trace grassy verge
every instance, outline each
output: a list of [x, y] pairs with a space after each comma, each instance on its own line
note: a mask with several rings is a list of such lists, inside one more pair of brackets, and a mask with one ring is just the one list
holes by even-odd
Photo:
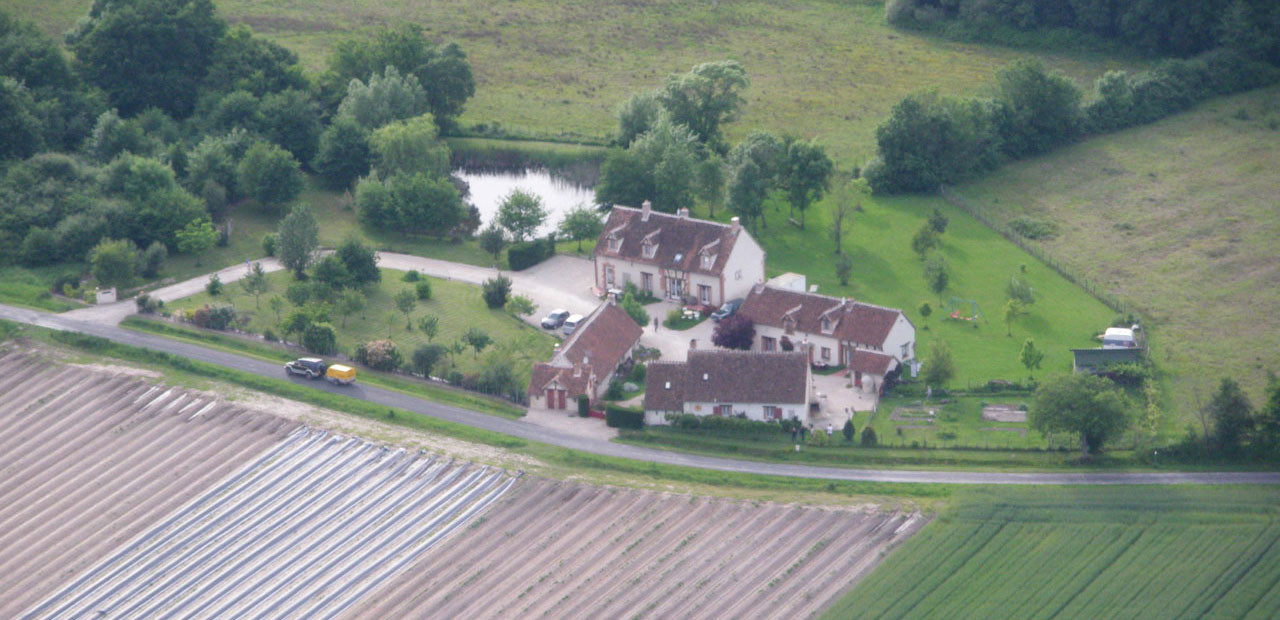
[[[119, 325], [125, 328], [157, 335], [172, 339], [273, 362], [287, 362], [304, 354], [300, 351], [268, 343], [255, 341], [228, 334], [222, 334], [176, 324], [133, 316], [127, 318]], [[506, 401], [456, 389], [441, 386], [361, 367], [358, 374], [360, 382], [446, 404], [515, 419], [523, 417], [525, 410]]]
[[1067, 620], [1112, 617], [1147, 619], [1207, 617], [1272, 618], [1280, 614], [1280, 508], [1280, 489], [1273, 487], [1243, 488], [1237, 487], [1090, 487], [1086, 488], [1012, 488], [957, 491], [952, 506], [912, 538], [821, 616], [823, 620], [899, 618], [938, 619], [1054, 617]]
[[1169, 406], [1179, 415], [1170, 418], [1167, 433], [1180, 435], [1224, 375], [1238, 380], [1257, 404], [1261, 400], [1268, 372], [1278, 370], [1276, 333], [1280, 333], [1280, 255], [1274, 250], [1280, 231], [1275, 202], [1280, 190], [1280, 108], [1280, 86], [1206, 102], [1192, 110], [1152, 124], [1084, 142], [1039, 158], [1010, 164], [985, 179], [956, 188], [956, 193], [997, 223], [1045, 222], [1057, 228], [1058, 235], [1032, 242], [1135, 307], [1152, 324], [1158, 345], [1154, 357], [1168, 376], [1162, 386]]
[[77, 272], [80, 266], [55, 266], [32, 269], [14, 266], [0, 268], [0, 302], [35, 309], [59, 312], [85, 307], [83, 303], [52, 296], [50, 289], [58, 274], [64, 272]]
[[282, 379], [267, 378], [146, 349], [118, 344], [98, 337], [41, 328], [0, 320], [0, 338], [30, 339], [96, 356], [120, 360], [163, 372], [172, 383], [192, 379], [226, 383], [389, 424], [497, 447], [538, 460], [537, 473], [555, 477], [670, 490], [676, 482], [683, 488], [733, 497], [781, 501], [862, 501], [907, 502], [913, 506], [937, 506], [957, 490], [957, 485], [831, 481], [731, 473], [643, 462], [591, 454], [530, 441], [441, 420], [413, 412], [374, 405], [358, 399], [317, 390]]

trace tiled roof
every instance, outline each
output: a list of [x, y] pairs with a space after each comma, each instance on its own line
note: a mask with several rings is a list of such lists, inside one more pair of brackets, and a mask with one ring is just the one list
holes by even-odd
[[[598, 380], [614, 370], [639, 340], [642, 330], [628, 314], [611, 301], [606, 301], [587, 317], [549, 361], [534, 366], [529, 389], [531, 395], [543, 390], [559, 374], [562, 383], [570, 387], [569, 391], [575, 395], [586, 392], [589, 374], [594, 370]], [[584, 369], [579, 377], [572, 376], [574, 364], [580, 364]]]
[[796, 331], [812, 334], [827, 334], [821, 329], [824, 315], [832, 322], [832, 331], [829, 335], [841, 341], [881, 348], [901, 313], [897, 310], [813, 293], [804, 293], [757, 284], [747, 296], [737, 312], [749, 318], [756, 324], [784, 328], [784, 316], [794, 320]]
[[647, 371], [644, 409], [663, 411], [681, 410], [684, 402], [805, 404], [808, 392], [808, 358], [804, 352], [761, 352], [712, 350], [704, 351], [690, 350], [686, 362], [661, 362], [650, 364]]
[[884, 376], [895, 361], [894, 357], [870, 351], [858, 349], [854, 351], [848, 365], [848, 369], [853, 371], [880, 376]]
[[[651, 211], [646, 221], [642, 217], [642, 209], [614, 205], [598, 240], [595, 251], [597, 255], [619, 258], [630, 261], [653, 264], [663, 268], [718, 275], [722, 273], [739, 235], [748, 235], [741, 227], [683, 216]], [[646, 239], [656, 244], [655, 255], [651, 258], [644, 257], [643, 250]], [[701, 255], [704, 251], [714, 256], [714, 261], [709, 269], [702, 268]], [[622, 241], [617, 252], [609, 251], [608, 237], [615, 235]]]

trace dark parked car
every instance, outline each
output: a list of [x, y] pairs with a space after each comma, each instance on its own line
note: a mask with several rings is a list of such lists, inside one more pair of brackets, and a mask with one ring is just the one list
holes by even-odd
[[547, 329], [556, 329], [560, 327], [570, 315], [569, 311], [562, 309], [556, 309], [543, 318], [540, 323], [542, 328]]
[[713, 321], [717, 322], [734, 314], [743, 302], [743, 299], [736, 299], [728, 301], [717, 310], [710, 315]]
[[287, 373], [305, 376], [310, 379], [317, 379], [325, 376], [327, 366], [324, 361], [318, 358], [300, 358], [285, 364], [284, 367]]

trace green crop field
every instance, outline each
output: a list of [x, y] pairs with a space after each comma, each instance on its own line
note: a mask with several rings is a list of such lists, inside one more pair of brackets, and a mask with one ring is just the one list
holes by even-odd
[[[472, 327], [484, 330], [492, 339], [492, 343], [479, 357], [470, 349], [451, 357], [463, 373], [475, 372], [485, 354], [498, 350], [509, 357], [517, 376], [527, 383], [533, 362], [547, 359], [554, 345], [555, 339], [500, 310], [488, 310], [482, 301], [478, 286], [426, 277], [432, 288], [432, 299], [418, 303], [411, 315], [414, 322], [413, 330], [406, 329], [405, 315], [396, 310], [392, 297], [401, 289], [412, 288], [413, 284], [401, 281], [402, 271], [384, 269], [382, 282], [368, 291], [366, 309], [347, 318], [344, 326], [342, 317], [334, 315], [331, 322], [336, 330], [338, 349], [350, 356], [359, 342], [389, 338], [396, 343], [403, 357], [408, 360], [414, 348], [429, 341], [417, 327], [417, 319], [428, 315], [439, 317], [439, 333], [432, 342], [450, 346]], [[261, 298], [261, 307], [236, 283], [226, 283], [224, 293], [215, 299], [203, 292], [168, 305], [174, 311], [197, 308], [209, 303], [229, 303], [251, 318], [247, 330], [261, 333], [265, 328], [279, 332], [278, 322], [266, 301], [273, 295], [281, 296], [293, 280], [290, 273], [279, 271], [268, 275], [272, 290]]]
[[[887, 27], [881, 1], [800, 1], [688, 2], [683, 0], [570, 2], [563, 0], [380, 0], [215, 0], [218, 10], [232, 22], [241, 22], [297, 52], [309, 70], [323, 69], [327, 53], [338, 40], [362, 29], [409, 21], [424, 25], [435, 39], [459, 42], [472, 62], [478, 88], [461, 120], [464, 125], [495, 122], [516, 133], [572, 140], [605, 138], [613, 126], [615, 108], [632, 93], [658, 86], [669, 73], [682, 72], [701, 62], [733, 58], [743, 63], [752, 81], [745, 115], [727, 131], [732, 141], [757, 128], [817, 138], [831, 149], [842, 167], [851, 168], [873, 152], [873, 131], [894, 103], [913, 90], [935, 86], [945, 93], [976, 94], [989, 84], [995, 69], [1016, 59], [1036, 55], [1086, 86], [1107, 69], [1142, 66], [1143, 61], [1077, 54], [1039, 53], [949, 41]], [[92, 0], [0, 0], [0, 6], [59, 35], [86, 13]]]
[[999, 489], [957, 494], [957, 504], [912, 538], [822, 616], [826, 620], [903, 618], [948, 620], [1000, 618], [1081, 620], [1206, 618], [1269, 619], [1280, 615], [1280, 491], [1274, 487], [1242, 488], [1143, 487], [1081, 488]]
[[1155, 359], [1167, 371], [1166, 402], [1181, 414], [1175, 432], [1194, 420], [1198, 402], [1206, 402], [1221, 377], [1232, 376], [1246, 388], [1256, 405], [1261, 401], [1268, 371], [1280, 371], [1280, 251], [1280, 101], [1280, 88], [1274, 87], [1211, 101], [1192, 110], [1151, 125], [1084, 142], [1038, 159], [1008, 165], [986, 179], [957, 188], [957, 193], [999, 222], [1028, 217], [1056, 223], [1060, 234], [1042, 242], [1045, 249], [1133, 305], [1154, 325]]

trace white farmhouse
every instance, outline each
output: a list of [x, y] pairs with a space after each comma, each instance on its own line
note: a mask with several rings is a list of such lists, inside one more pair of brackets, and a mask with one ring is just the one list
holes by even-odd
[[740, 416], [759, 421], [790, 419], [808, 421], [812, 390], [812, 377], [807, 357], [802, 353], [771, 353], [719, 350], [689, 350], [686, 362], [656, 362], [648, 365], [644, 398], [645, 424], [668, 424], [667, 415], [674, 414]]
[[686, 208], [673, 215], [653, 211], [648, 200], [638, 209], [614, 205], [598, 240], [594, 253], [596, 286], [602, 291], [624, 288], [628, 282], [655, 296], [716, 307], [729, 300], [743, 297], [755, 285], [764, 282], [765, 253], [758, 243], [742, 228], [736, 216], [729, 225], [691, 218]]
[[753, 288], [737, 312], [751, 320], [755, 326], [756, 338], [752, 348], [761, 351], [806, 351], [811, 363], [829, 366], [844, 366], [853, 380], [855, 387], [878, 392], [886, 375], [914, 358], [915, 328], [902, 311], [840, 298], [761, 285]]

